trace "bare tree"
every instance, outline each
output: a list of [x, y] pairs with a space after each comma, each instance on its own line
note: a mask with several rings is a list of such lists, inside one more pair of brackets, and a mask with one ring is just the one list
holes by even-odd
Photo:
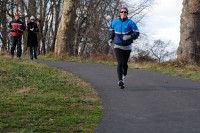
[[[11, 20], [14, 12], [18, 11], [23, 14], [22, 20], [25, 22], [25, 20], [32, 15], [38, 18], [40, 31], [38, 38], [39, 46], [38, 45], [39, 54], [45, 54], [50, 51], [58, 52], [58, 44], [59, 46], [62, 39], [65, 43], [64, 47], [60, 51], [64, 50], [63, 54], [75, 55], [75, 56], [79, 55], [81, 56], [88, 53], [90, 54], [97, 53], [104, 53], [106, 54], [112, 51], [107, 44], [109, 29], [110, 21], [111, 21], [118, 16], [118, 9], [120, 5], [126, 4], [126, 1], [118, 0], [73, 0], [73, 15], [71, 16], [65, 15], [65, 17], [68, 17], [72, 20], [70, 24], [70, 32], [64, 32], [58, 28], [59, 25], [63, 27], [68, 25], [63, 18], [61, 22], [61, 14], [65, 12], [65, 4], [62, 2], [67, 0], [8, 0], [6, 2], [6, 13], [4, 13], [6, 16], [6, 23]], [[129, 17], [133, 17], [136, 18], [137, 22], [141, 22], [144, 15], [144, 10], [149, 6], [152, 0], [140, 0], [138, 4], [129, 5]], [[26, 39], [24, 39], [23, 45], [23, 52], [26, 53]], [[2, 29], [7, 29], [2, 27], [0, 37], [3, 41], [3, 33]], [[66, 37], [71, 34], [68, 38]], [[6, 38], [5, 40], [10, 41]], [[3, 19], [0, 20], [1, 22]]]
[[119, 0], [103, 0], [105, 1], [100, 0], [96, 1], [97, 0], [92, 0], [88, 1], [82, 0], [77, 5], [77, 17], [75, 25], [75, 32], [76, 30], [75, 38], [75, 42], [74, 51], [77, 56], [79, 47], [80, 49], [79, 55], [81, 56], [85, 53], [95, 53], [104, 52], [106, 48], [108, 52], [108, 48], [106, 41], [107, 42], [109, 22], [115, 15], [112, 15], [116, 12], [116, 8], [117, 8], [119, 4]]
[[[39, 20], [40, 26], [39, 24], [40, 34], [40, 38], [39, 38], [41, 41], [41, 53], [45, 55], [46, 53], [46, 42], [45, 44], [46, 40], [46, 35], [48, 28], [48, 19], [47, 21], [48, 17], [47, 12], [47, 7], [49, 0], [39, 0]], [[39, 48], [40, 50], [40, 47]]]
[[[13, 2], [13, 6], [14, 10], [12, 11], [18, 11], [22, 12], [23, 15], [24, 13], [22, 20], [23, 18], [24, 22], [26, 17], [28, 22], [29, 21], [27, 17], [29, 17], [32, 15], [36, 17], [36, 20], [38, 20], [40, 31], [38, 34], [38, 40], [39, 44], [38, 49], [39, 54], [46, 54], [46, 52], [50, 49], [52, 49], [50, 47], [55, 44], [55, 40], [57, 29], [59, 23], [61, 10], [61, 5], [63, 0], [26, 0], [28, 1], [20, 0], [12, 0]], [[26, 53], [26, 42], [22, 43], [24, 44], [23, 49], [24, 53]], [[12, 16], [13, 12], [8, 15]], [[23, 4], [23, 11], [21, 8]], [[54, 39], [54, 43], [53, 45], [53, 41]], [[24, 36], [25, 38], [27, 37], [25, 36]], [[23, 40], [26, 41], [26, 39]], [[54, 48], [54, 47], [55, 46], [51, 47]], [[55, 7], [55, 12], [54, 10]]]
[[[119, 6], [124, 5], [126, 5], [126, 0], [125, 2], [121, 0], [107, 0], [101, 1], [91, 0], [87, 1], [83, 0], [78, 3], [79, 4], [77, 10], [77, 17], [75, 27], [76, 32], [75, 39], [75, 52], [77, 55], [77, 49], [80, 48], [80, 52], [79, 55], [83, 55], [85, 53], [110, 53], [110, 50], [107, 44], [109, 27], [110, 21], [111, 21], [119, 15], [118, 13]], [[132, 18], [136, 18], [136, 22], [139, 23], [143, 18], [145, 14], [144, 12], [147, 8], [151, 6], [153, 2], [153, 0], [141, 0], [143, 1], [139, 1], [139, 3], [135, 4], [129, 6], [130, 10], [129, 17]]]
[[37, 14], [36, 10], [37, 12], [36, 1], [37, 0], [28, 0], [28, 8], [27, 13], [29, 17], [33, 15], [35, 18]]
[[166, 41], [164, 41], [160, 39], [156, 40], [152, 40], [147, 37], [144, 36], [144, 38], [138, 42], [137, 41], [133, 47], [133, 52], [132, 54], [134, 59], [136, 59], [140, 61], [155, 61], [160, 63], [161, 62], [166, 61], [173, 60], [177, 57], [175, 57], [176, 49], [174, 45], [170, 40]]
[[53, 30], [54, 28], [54, 31], [52, 31], [52, 37], [53, 37], [50, 48], [50, 51], [54, 51], [55, 47], [56, 36], [57, 34], [59, 24], [60, 20], [61, 8], [62, 0], [56, 0], [58, 1], [52, 0], [53, 3], [54, 1], [54, 14], [53, 12], [54, 16], [53, 14], [54, 17], [52, 19], [54, 18], [54, 22], [55, 20], [54, 24], [51, 29]]
[[2, 51], [5, 51], [7, 46], [7, 25], [6, 10], [6, 3], [7, 1], [6, 0], [2, 0], [0, 4], [0, 9], [1, 7], [0, 14], [0, 33], [1, 31], [0, 37], [2, 44]]
[[70, 56], [71, 54], [71, 45], [73, 38], [74, 34], [73, 30], [73, 26], [75, 13], [74, 7], [75, 3], [75, 1], [71, 0], [64, 0], [64, 3], [62, 17], [60, 22], [56, 39], [55, 48], [55, 54], [58, 55], [66, 55], [67, 52]]
[[150, 49], [150, 51], [153, 57], [157, 59], [159, 63], [163, 61], [167, 58], [170, 58], [171, 54], [172, 56], [173, 54], [175, 51], [176, 50], [166, 49], [173, 45], [171, 41], [163, 42], [165, 41], [159, 40], [155, 40], [152, 45]]

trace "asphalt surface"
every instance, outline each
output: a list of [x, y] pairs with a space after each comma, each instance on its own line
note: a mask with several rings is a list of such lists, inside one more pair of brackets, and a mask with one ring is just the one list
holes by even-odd
[[138, 70], [132, 69], [128, 71], [128, 78], [125, 84], [125, 89], [121, 90], [117, 84], [117, 75], [115, 66], [110, 66], [98, 64], [91, 64], [72, 62], [49, 61], [45, 61], [37, 60], [37, 62], [47, 64], [47, 65], [57, 67], [72, 73], [78, 76], [87, 82], [91, 83], [91, 85], [95, 88], [103, 102], [103, 106], [104, 110], [102, 115], [101, 120], [94, 132], [95, 133], [200, 133], [200, 83], [189, 80], [183, 79], [175, 76], [171, 76], [157, 73], [150, 72], [146, 72]]

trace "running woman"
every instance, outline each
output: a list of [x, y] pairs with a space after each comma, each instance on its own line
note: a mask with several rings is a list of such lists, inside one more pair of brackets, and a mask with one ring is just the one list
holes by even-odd
[[132, 49], [132, 43], [134, 42], [132, 41], [137, 39], [139, 35], [139, 31], [137, 26], [136, 23], [127, 17], [128, 15], [128, 8], [123, 6], [119, 10], [119, 17], [113, 20], [110, 25], [110, 29], [109, 40], [108, 42], [109, 46], [113, 46], [118, 65], [117, 66], [118, 81], [118, 85], [123, 89], [125, 88], [124, 83], [125, 79], [127, 78], [128, 62], [129, 57]]

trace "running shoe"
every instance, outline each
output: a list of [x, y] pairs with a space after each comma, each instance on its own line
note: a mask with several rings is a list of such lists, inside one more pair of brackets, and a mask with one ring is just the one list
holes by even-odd
[[125, 76], [123, 75], [122, 79], [124, 83], [125, 83], [125, 82], [127, 79], [127, 75]]
[[124, 89], [125, 88], [123, 80], [119, 80], [121, 81], [118, 81], [118, 85], [122, 88], [120, 89]]

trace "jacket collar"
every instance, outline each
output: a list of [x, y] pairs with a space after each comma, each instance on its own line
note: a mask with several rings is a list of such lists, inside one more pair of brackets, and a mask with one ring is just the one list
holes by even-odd
[[127, 16], [125, 19], [121, 19], [120, 17], [118, 18], [122, 21], [126, 21], [128, 18]]

